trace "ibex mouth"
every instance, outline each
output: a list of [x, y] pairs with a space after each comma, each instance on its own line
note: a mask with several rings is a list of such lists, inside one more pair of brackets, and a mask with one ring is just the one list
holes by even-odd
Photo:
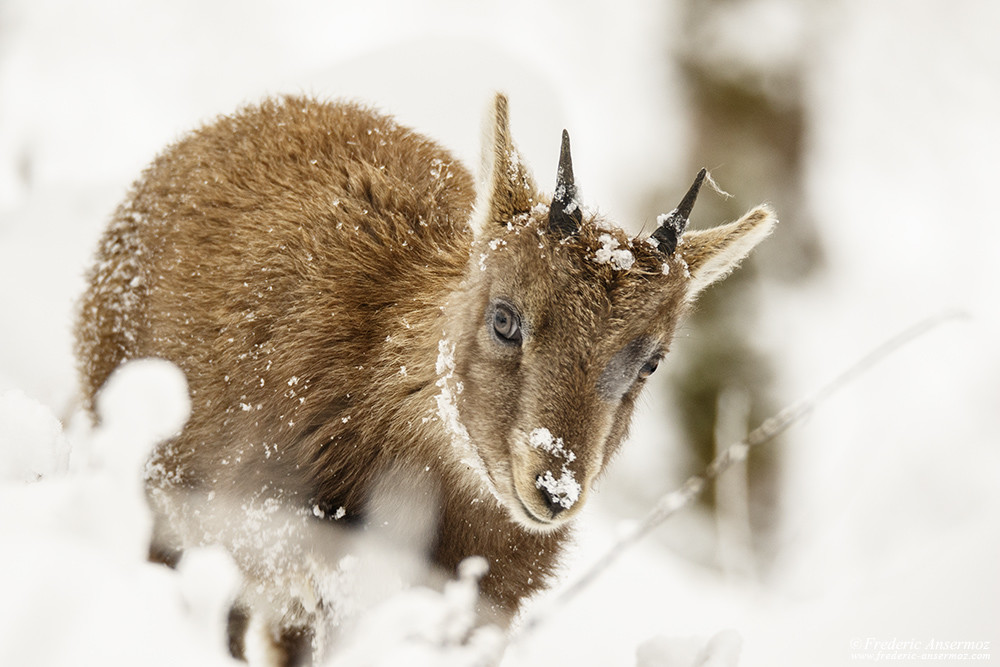
[[519, 506], [521, 511], [512, 513], [517, 521], [525, 527], [532, 530], [543, 532], [554, 528], [558, 525], [554, 519], [557, 512], [553, 512], [549, 517], [541, 516], [536, 511], [531, 509], [520, 497], [519, 495], [515, 494]]

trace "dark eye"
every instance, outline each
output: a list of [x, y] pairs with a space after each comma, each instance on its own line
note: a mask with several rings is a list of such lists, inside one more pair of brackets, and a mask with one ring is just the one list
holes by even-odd
[[647, 379], [657, 368], [659, 361], [660, 360], [655, 358], [646, 362], [640, 369], [638, 373], [638, 377], [641, 381]]
[[502, 340], [514, 343], [520, 343], [521, 339], [521, 334], [519, 318], [511, 308], [502, 304], [498, 304], [495, 308], [493, 316], [493, 327], [495, 332]]

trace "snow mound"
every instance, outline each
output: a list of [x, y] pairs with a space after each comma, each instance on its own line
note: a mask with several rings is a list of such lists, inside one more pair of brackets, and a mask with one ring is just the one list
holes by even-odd
[[437, 667], [469, 667], [494, 665], [498, 663], [503, 651], [505, 640], [501, 629], [491, 625], [477, 626], [478, 581], [487, 571], [485, 559], [473, 556], [459, 565], [459, 578], [446, 584], [442, 594], [422, 587], [411, 588], [394, 596], [365, 615], [349, 634], [349, 642], [329, 664], [333, 667], [391, 667], [398, 665]]
[[638, 647], [636, 667], [737, 667], [743, 640], [736, 630], [728, 629], [715, 634], [707, 643], [697, 638], [657, 636], [646, 641]]
[[0, 394], [0, 481], [23, 482], [32, 482], [66, 468], [68, 454], [68, 445], [59, 422], [47, 408], [18, 390], [10, 390]]
[[[176, 571], [146, 561], [152, 522], [142, 483], [144, 463], [154, 445], [182, 429], [191, 409], [186, 383], [179, 369], [161, 360], [140, 360], [123, 365], [110, 379], [97, 400], [100, 426], [76, 428], [68, 435], [49, 410], [17, 391], [0, 395], [0, 440], [5, 467], [0, 482], [0, 543], [12, 547], [0, 550], [0, 665], [99, 665], [140, 664], [152, 667], [182, 665], [205, 667], [240, 664], [228, 656], [226, 619], [243, 579], [231, 555], [219, 545], [187, 549]], [[461, 564], [458, 580], [446, 583], [441, 593], [421, 586], [398, 590], [353, 620], [345, 643], [324, 665], [490, 665], [498, 663], [504, 644], [504, 634], [494, 626], [481, 626], [477, 613], [479, 579], [487, 572], [486, 562], [476, 557]], [[401, 561], [395, 553], [376, 554], [369, 549], [362, 559], [369, 564], [392, 562], [391, 572], [398, 572]], [[340, 568], [341, 579], [323, 581], [339, 594], [350, 592], [351, 568]], [[69, 464], [59, 464], [69, 449]], [[77, 423], [90, 422], [79, 414]], [[385, 571], [374, 574], [382, 581]]]
[[129, 432], [133, 437], [154, 443], [180, 432], [190, 415], [191, 407], [186, 380], [181, 370], [171, 363], [160, 359], [142, 359], [130, 362], [118, 368], [110, 377], [97, 398], [97, 408], [105, 430]]
[[[225, 620], [239, 574], [228, 555], [217, 550], [193, 550], [185, 555], [185, 566], [177, 572], [146, 562], [151, 521], [142, 486], [142, 463], [158, 440], [182, 427], [189, 409], [186, 385], [180, 371], [163, 361], [140, 361], [121, 367], [98, 400], [102, 426], [67, 436], [56, 418], [42, 407], [20, 395], [4, 394], [0, 434], [5, 453], [33, 451], [41, 464], [28, 462], [14, 476], [9, 465], [0, 481], [0, 543], [14, 547], [0, 550], [0, 590], [4, 591], [4, 604], [0, 606], [0, 665], [93, 665], [120, 664], [213, 666], [232, 664], [224, 644]], [[67, 447], [71, 465], [57, 465]], [[38, 475], [24, 481], [24, 470]]]

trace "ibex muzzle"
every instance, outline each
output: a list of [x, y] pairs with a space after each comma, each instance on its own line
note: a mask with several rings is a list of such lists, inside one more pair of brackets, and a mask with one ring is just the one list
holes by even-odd
[[582, 206], [574, 180], [569, 138], [564, 132], [554, 192], [541, 193], [510, 138], [506, 97], [497, 95], [489, 115], [479, 184], [447, 151], [389, 118], [358, 106], [290, 97], [247, 108], [193, 132], [156, 158], [118, 210], [99, 249], [78, 325], [78, 351], [88, 404], [115, 367], [130, 358], [155, 356], [174, 361], [188, 376], [194, 411], [184, 431], [158, 448], [149, 464], [149, 495], [158, 514], [154, 552], [177, 555], [188, 544], [221, 541], [236, 555], [256, 593], [240, 610], [269, 601], [286, 615], [265, 614], [278, 636], [309, 636], [289, 629], [313, 623], [323, 604], [288, 603], [284, 577], [298, 567], [294, 550], [256, 549], [240, 534], [241, 516], [226, 514], [225, 528], [197, 522], [218, 502], [244, 508], [256, 504], [293, 509], [312, 522], [364, 522], [375, 489], [386, 475], [409, 475], [417, 488], [438, 488], [430, 558], [450, 572], [467, 556], [482, 555], [491, 567], [481, 586], [490, 607], [506, 618], [550, 577], [572, 521], [625, 436], [637, 395], [668, 349], [677, 322], [700, 290], [729, 272], [772, 228], [776, 220], [767, 208], [757, 208], [736, 222], [704, 231], [686, 230], [702, 174], [678, 208], [662, 217], [651, 236], [632, 239]]

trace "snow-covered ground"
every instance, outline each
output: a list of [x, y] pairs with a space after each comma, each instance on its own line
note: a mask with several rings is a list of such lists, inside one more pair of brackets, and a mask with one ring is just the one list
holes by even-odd
[[[515, 137], [540, 181], [554, 173], [560, 128], [573, 133], [575, 170], [585, 199], [633, 229], [639, 227], [637, 197], [658, 182], [684, 185], [685, 128], [690, 122], [666, 51], [679, 16], [676, 3], [636, 0], [609, 3], [553, 2], [259, 2], [3, 0], [0, 11], [0, 665], [227, 664], [220, 638], [233, 575], [225, 554], [206, 550], [176, 574], [143, 563], [147, 522], [130, 466], [138, 465], [156, 419], [135, 419], [171, 380], [169, 369], [146, 369], [109, 409], [120, 416], [95, 434], [73, 419], [75, 380], [69, 324], [84, 269], [109, 214], [131, 181], [158, 150], [191, 126], [272, 92], [365, 98], [438, 139], [474, 165], [482, 110], [493, 88], [510, 92]], [[779, 57], [792, 39], [807, 41], [808, 203], [817, 218], [828, 259], [823, 276], [806, 287], [764, 286], [765, 315], [745, 335], [780, 360], [781, 391], [790, 403], [840, 371], [870, 347], [916, 320], [951, 309], [968, 314], [912, 344], [827, 403], [787, 438], [780, 562], [766, 581], [724, 575], [671, 554], [653, 538], [627, 554], [583, 595], [510, 650], [504, 664], [626, 665], [636, 663], [636, 648], [647, 640], [639, 664], [689, 665], [713, 636], [716, 661], [742, 644], [740, 665], [867, 663], [864, 650], [891, 652], [903, 642], [990, 642], [990, 648], [956, 652], [993, 654], [1000, 626], [1000, 436], [1000, 314], [997, 307], [1000, 225], [991, 202], [1000, 143], [1000, 5], [989, 1], [816, 2], [806, 31], [788, 29], [803, 13], [778, 0], [755, 0], [729, 32], [758, 46], [763, 57]], [[606, 485], [608, 493], [628, 485], [668, 492], [690, 469], [664, 480], [661, 472], [670, 420], [647, 399], [629, 447]], [[581, 522], [578, 546], [566, 567], [566, 582], [605, 550], [624, 521], [598, 493]]]

